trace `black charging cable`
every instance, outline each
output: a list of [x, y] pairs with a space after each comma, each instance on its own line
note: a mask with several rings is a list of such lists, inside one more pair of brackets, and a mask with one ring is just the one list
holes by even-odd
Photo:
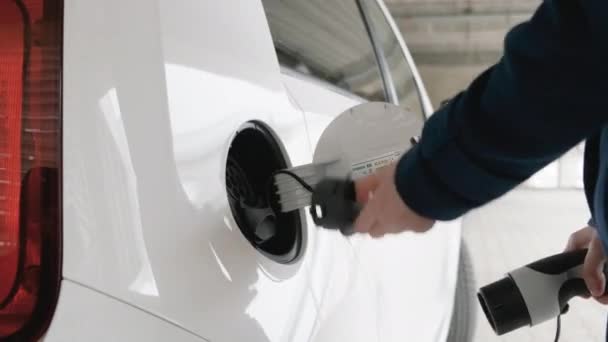
[[557, 316], [556, 334], [555, 337], [554, 342], [558, 342], [560, 337], [561, 331], [561, 314]]

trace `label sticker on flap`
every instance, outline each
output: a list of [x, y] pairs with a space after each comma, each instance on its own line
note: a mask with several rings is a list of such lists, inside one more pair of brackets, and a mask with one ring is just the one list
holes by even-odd
[[352, 178], [354, 179], [368, 175], [374, 173], [378, 169], [397, 161], [400, 157], [402, 153], [395, 151], [378, 156], [353, 164], [351, 169], [352, 171]]

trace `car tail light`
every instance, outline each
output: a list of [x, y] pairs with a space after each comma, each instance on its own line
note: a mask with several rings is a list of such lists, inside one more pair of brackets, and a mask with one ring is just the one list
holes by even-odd
[[0, 0], [0, 341], [24, 341], [35, 340], [44, 333], [53, 314], [59, 291], [61, 256], [61, 227], [60, 223], [61, 110], [62, 33], [63, 9], [61, 0]]

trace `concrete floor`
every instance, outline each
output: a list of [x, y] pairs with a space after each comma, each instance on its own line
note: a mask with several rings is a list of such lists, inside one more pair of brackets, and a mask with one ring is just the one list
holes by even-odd
[[[562, 251], [570, 234], [584, 225], [588, 218], [588, 212], [583, 192], [579, 190], [547, 190], [519, 189], [487, 206], [469, 214], [464, 220], [464, 234], [471, 251], [478, 287], [485, 285], [500, 278], [508, 271], [537, 259]], [[562, 333], [560, 342], [604, 341], [604, 337], [608, 308], [590, 300], [576, 299], [571, 301], [570, 312], [562, 317]], [[501, 341], [506, 342], [553, 341], [555, 332], [555, 320], [532, 328], [524, 328], [498, 338], [491, 329], [482, 312], [479, 310], [475, 342], [484, 342]]]

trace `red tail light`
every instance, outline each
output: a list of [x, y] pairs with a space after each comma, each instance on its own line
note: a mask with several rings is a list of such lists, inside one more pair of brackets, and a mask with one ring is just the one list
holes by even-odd
[[0, 341], [23, 341], [34, 340], [43, 334], [51, 319], [59, 292], [61, 255], [60, 195], [61, 139], [61, 114], [62, 26], [63, 8], [60, 0], [0, 0]]

